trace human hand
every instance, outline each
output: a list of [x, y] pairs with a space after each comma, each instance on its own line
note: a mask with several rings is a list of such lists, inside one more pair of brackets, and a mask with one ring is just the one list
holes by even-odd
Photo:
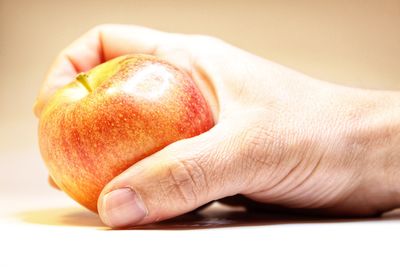
[[166, 33], [139, 27], [122, 25], [103, 25], [93, 29], [64, 50], [53, 65], [41, 90], [35, 108], [35, 113], [39, 116], [42, 109], [54, 91], [74, 78], [77, 73], [86, 71], [107, 60], [125, 54], [137, 53], [152, 54], [175, 64], [190, 74], [203, 93], [211, 107], [216, 121], [216, 126], [209, 131], [196, 137], [176, 142], [135, 164], [113, 180], [104, 189], [98, 201], [99, 214], [105, 223], [113, 227], [122, 227], [153, 222], [173, 217], [195, 209], [210, 201], [234, 195], [241, 194], [257, 202], [338, 215], [373, 215], [399, 205], [398, 186], [394, 187], [393, 178], [398, 171], [399, 162], [389, 151], [389, 147], [400, 143], [399, 124], [393, 122], [392, 112], [386, 110], [400, 109], [393, 99], [400, 99], [396, 92], [378, 92], [348, 88], [316, 80], [248, 53], [214, 38], [203, 36]]

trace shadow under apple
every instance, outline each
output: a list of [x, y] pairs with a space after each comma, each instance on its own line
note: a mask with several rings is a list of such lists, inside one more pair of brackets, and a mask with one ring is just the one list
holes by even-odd
[[15, 216], [21, 220], [27, 223], [36, 224], [56, 226], [64, 226], [87, 227], [93, 227], [97, 228], [101, 227], [105, 227], [101, 221], [97, 214], [94, 213], [79, 207], [66, 207], [62, 208], [52, 208], [46, 209], [30, 210], [19, 213]]

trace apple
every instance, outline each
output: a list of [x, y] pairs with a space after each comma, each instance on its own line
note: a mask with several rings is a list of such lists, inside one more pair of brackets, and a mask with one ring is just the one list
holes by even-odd
[[80, 73], [72, 82], [56, 91], [42, 111], [39, 122], [39, 143], [41, 154], [51, 176], [58, 187], [82, 205], [93, 211], [97, 212], [97, 200], [102, 190], [107, 183], [126, 169], [142, 159], [160, 150], [173, 142], [198, 135], [210, 129], [214, 124], [212, 113], [201, 92], [187, 73], [167, 62], [153, 56], [138, 54], [118, 57], [100, 65], [85, 73]]

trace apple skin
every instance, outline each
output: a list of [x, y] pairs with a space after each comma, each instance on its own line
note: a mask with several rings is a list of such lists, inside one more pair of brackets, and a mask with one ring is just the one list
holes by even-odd
[[126, 169], [142, 159], [160, 150], [173, 142], [198, 135], [212, 128], [214, 124], [212, 113], [202, 94], [188, 74], [174, 66], [153, 56], [137, 54], [119, 57], [102, 64], [85, 73], [79, 74], [76, 79], [56, 92], [44, 108], [39, 121], [39, 143], [41, 154], [47, 167], [57, 186], [82, 205], [97, 213], [97, 200], [102, 190], [107, 183]]

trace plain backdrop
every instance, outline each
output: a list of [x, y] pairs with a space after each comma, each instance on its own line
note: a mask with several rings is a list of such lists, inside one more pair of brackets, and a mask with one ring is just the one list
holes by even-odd
[[[115, 263], [119, 250], [115, 248], [111, 254], [102, 242], [117, 243], [124, 239], [133, 248], [144, 247], [149, 249], [140, 257], [160, 261], [176, 252], [177, 243], [188, 245], [181, 248], [186, 256], [198, 259], [196, 249], [206, 250], [213, 255], [222, 247], [227, 247], [231, 261], [243, 254], [241, 248], [235, 245], [239, 239], [262, 259], [266, 250], [277, 252], [268, 254], [267, 259], [294, 261], [298, 258], [325, 266], [320, 260], [328, 259], [334, 255], [333, 262], [340, 262], [338, 255], [351, 257], [354, 264], [359, 261], [380, 263], [380, 259], [395, 256], [395, 247], [387, 244], [399, 238], [398, 218], [394, 220], [395, 224], [352, 224], [307, 225], [295, 224], [287, 226], [244, 229], [232, 232], [221, 230], [204, 236], [201, 232], [139, 232], [100, 233], [53, 226], [49, 232], [52, 217], [56, 221], [53, 225], [82, 224], [99, 227], [98, 219], [82, 209], [76, 219], [76, 213], [69, 210], [45, 210], [60, 204], [74, 207], [73, 201], [47, 187], [47, 174], [39, 154], [37, 144], [37, 121], [32, 112], [32, 106], [41, 83], [50, 64], [60, 50], [93, 26], [104, 23], [121, 23], [136, 24], [173, 32], [196, 33], [214, 35], [258, 55], [296, 69], [315, 77], [333, 82], [374, 89], [400, 90], [400, 0], [338, 0], [334, 1], [314, 0], [280, 1], [258, 0], [200, 0], [196, 1], [174, 0], [116, 0], [112, 1], [96, 0], [0, 0], [0, 215], [6, 212], [7, 227], [0, 225], [0, 255], [3, 251], [3, 245], [15, 253], [4, 253], [0, 260], [0, 265], [5, 266], [1, 261], [5, 254], [12, 260], [28, 260], [41, 252], [46, 256], [62, 257], [64, 251], [72, 250], [79, 255], [86, 255], [85, 248], [92, 247], [101, 253], [95, 257], [99, 262], [103, 255], [109, 256], [110, 264]], [[130, 248], [125, 247], [121, 253], [136, 255]], [[250, 245], [254, 242], [261, 242], [264, 246], [254, 248]], [[246, 264], [249, 255], [245, 253], [240, 262]], [[317, 252], [317, 256], [307, 255], [310, 248]], [[26, 212], [32, 205], [40, 210]], [[201, 263], [207, 264], [207, 258], [202, 258]], [[18, 212], [24, 212], [22, 222]], [[176, 247], [168, 245], [175, 241]], [[73, 263], [73, 258], [67, 258]]]
[[[142, 25], [172, 32], [199, 33], [217, 36], [240, 47], [263, 57], [294, 68], [315, 77], [335, 82], [368, 88], [385, 89], [400, 89], [400, 0], [352, 0], [324, 1], [314, 0], [282, 1], [242, 0], [219, 1], [213, 0], [192, 1], [178, 0], [116, 0], [112, 1], [98, 0], [64, 0], [60, 1], [46, 0], [0, 0], [0, 147], [2, 151], [28, 148], [36, 148], [36, 134], [37, 122], [31, 111], [38, 90], [49, 66], [59, 51], [90, 28], [98, 24], [107, 23], [125, 23]], [[6, 187], [7, 180], [13, 180], [12, 171], [22, 171], [19, 164], [6, 164], [1, 162], [0, 190]], [[25, 182], [34, 185], [44, 177], [37, 177], [38, 173], [30, 172], [29, 176], [24, 176]], [[35, 164], [41, 162], [35, 157]], [[4, 176], [4, 167], [8, 172]]]
[[95, 0], [66, 0], [62, 1], [44, 0], [0, 0], [0, 93], [1, 147], [11, 145], [32, 145], [35, 141], [35, 130], [36, 122], [32, 116], [31, 108], [39, 87], [50, 64], [59, 51], [80, 35], [95, 25], [103, 23], [125, 23], [142, 25], [172, 32], [197, 33], [214, 35], [263, 57], [297, 69], [315, 77], [331, 81], [357, 86], [381, 89], [400, 89], [400, 0], [332, 1], [304, 0], [295, 1], [285, 0], [278, 1], [246, 0], [217, 1], [213, 0], [192, 1], [178, 0], [117, 0], [113, 1]]

